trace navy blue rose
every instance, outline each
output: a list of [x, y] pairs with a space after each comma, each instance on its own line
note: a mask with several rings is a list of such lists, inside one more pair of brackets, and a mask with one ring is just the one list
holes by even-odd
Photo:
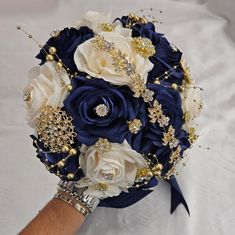
[[[158, 77], [164, 74], [165, 71], [171, 70], [167, 80], [170, 84], [175, 83], [179, 85], [183, 84], [182, 83], [183, 77], [183, 72], [179, 65], [181, 59], [182, 53], [179, 49], [177, 49], [171, 45], [164, 35], [155, 31], [155, 27], [153, 23], [150, 22], [146, 24], [135, 24], [132, 28], [132, 37], [145, 37], [151, 40], [156, 50], [155, 54], [149, 58], [154, 65], [153, 69], [149, 72], [148, 81], [152, 82]], [[125, 28], [128, 21], [128, 17], [124, 16], [119, 20], [120, 20]], [[174, 66], [178, 66], [175, 69]]]
[[[173, 165], [169, 163], [169, 161], [171, 153], [171, 149], [167, 146], [163, 146], [159, 148], [158, 148], [155, 153], [158, 157], [158, 161], [163, 165], [163, 175], [167, 173], [167, 172], [172, 166]], [[182, 129], [177, 133], [176, 137], [179, 141], [179, 144], [181, 148], [181, 152], [180, 150], [181, 157], [183, 157], [183, 152], [190, 147], [189, 137], [187, 132], [184, 130]], [[174, 150], [176, 149], [175, 147]]]
[[[94, 37], [94, 32], [89, 28], [84, 26], [79, 29], [71, 28], [66, 28], [61, 31], [60, 30], [59, 36], [55, 37], [51, 37], [46, 43], [40, 51], [36, 58], [40, 59], [41, 61], [40, 65], [44, 64], [46, 61], [45, 56], [46, 58], [46, 54], [45, 52], [46, 50], [49, 54], [49, 47], [54, 47], [56, 48], [56, 52], [58, 56], [69, 69], [73, 72], [77, 72], [77, 68], [74, 62], [73, 56], [76, 49], [78, 45], [82, 44], [82, 43], [91, 38]], [[58, 61], [58, 59], [55, 55], [55, 60]]]
[[[149, 24], [136, 24], [132, 29], [132, 37], [146, 37], [150, 39], [155, 47], [156, 51], [155, 55], [149, 58], [150, 60], [154, 65], [153, 69], [150, 72], [148, 78], [150, 82], [153, 82], [156, 78], [161, 76], [166, 71], [167, 71], [171, 70], [168, 76], [167, 82], [174, 83], [181, 85], [183, 77], [183, 73], [179, 66], [182, 54], [180, 50], [173, 47], [165, 37], [164, 35], [159, 33], [155, 32], [155, 26], [151, 23], [147, 23]], [[177, 66], [175, 70], [174, 66]]]
[[128, 86], [116, 87], [104, 81], [104, 80], [95, 78], [89, 79], [82, 77], [75, 77], [72, 81], [73, 90], [64, 102], [64, 106], [68, 114], [73, 118], [73, 122], [77, 133], [77, 139], [82, 143], [88, 145], [92, 145], [97, 141], [99, 137], [106, 138], [111, 142], [122, 143], [124, 140], [128, 132], [128, 125], [127, 121], [136, 118], [139, 107], [139, 99], [133, 97], [133, 94]]
[[[135, 134], [129, 133], [127, 137], [127, 140], [132, 147], [134, 149], [139, 152], [144, 153], [155, 153], [161, 148], [165, 148], [162, 144], [163, 132], [163, 128], [161, 128], [157, 122], [153, 124], [153, 123], [149, 122], [148, 111], [149, 104], [143, 103], [140, 107], [138, 113], [137, 118], [141, 119], [142, 123], [144, 123], [144, 127], [139, 133]], [[178, 136], [181, 134], [181, 130], [183, 123], [183, 112], [181, 106], [181, 98], [179, 92], [174, 90], [170, 88], [163, 87], [162, 85], [154, 84], [148, 84], [148, 88], [154, 92], [154, 99], [158, 100], [158, 101], [162, 106], [163, 114], [170, 118], [169, 125], [172, 125], [174, 127], [176, 136]]]
[[[56, 164], [63, 159], [69, 154], [65, 153], [55, 153], [51, 152], [48, 148], [45, 148], [43, 143], [38, 140], [35, 136], [31, 135], [31, 137], [33, 140], [33, 146], [36, 148], [37, 156], [40, 160], [46, 167], [50, 167], [49, 172], [54, 174], [57, 175], [58, 170], [60, 174], [59, 177], [63, 180], [71, 180], [76, 181], [84, 177], [84, 174], [82, 170], [78, 170], [79, 164], [79, 158], [80, 152], [76, 147], [77, 153], [75, 156], [73, 156], [66, 159], [64, 167], [59, 168]], [[68, 179], [67, 176], [70, 172], [71, 173], [75, 176], [71, 179]], [[74, 147], [80, 145], [79, 143], [75, 143]], [[50, 166], [54, 165], [54, 167]]]

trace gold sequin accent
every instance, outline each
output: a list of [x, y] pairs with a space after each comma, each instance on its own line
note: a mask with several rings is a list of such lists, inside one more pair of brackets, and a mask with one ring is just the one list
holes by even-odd
[[133, 119], [132, 121], [128, 121], [128, 123], [129, 131], [134, 134], [137, 134], [140, 130], [142, 126], [142, 123], [140, 119]]
[[136, 37], [132, 39], [132, 45], [138, 54], [139, 54], [145, 58], [148, 58], [152, 56], [156, 53], [155, 48], [150, 39], [141, 37]]
[[39, 140], [43, 142], [45, 147], [47, 147], [53, 152], [58, 152], [58, 153], [62, 152], [63, 147], [66, 146], [70, 147], [74, 142], [74, 137], [76, 137], [76, 134], [74, 130], [74, 126], [72, 124], [72, 117], [68, 116], [66, 112], [61, 110], [60, 108], [54, 108], [50, 106], [45, 106], [41, 112], [37, 120], [36, 127], [36, 131], [38, 135]]

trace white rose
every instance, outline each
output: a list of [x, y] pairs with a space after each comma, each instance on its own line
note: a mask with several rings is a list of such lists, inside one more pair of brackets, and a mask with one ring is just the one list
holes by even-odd
[[[82, 71], [87, 73], [91, 76], [104, 79], [106, 81], [116, 85], [126, 85], [131, 86], [132, 81], [131, 78], [126, 75], [125, 71], [120, 72], [116, 71], [111, 58], [106, 52], [100, 51], [96, 49], [92, 46], [91, 40], [94, 39], [89, 39], [77, 47], [74, 56], [74, 60], [77, 67], [79, 71]], [[144, 80], [146, 84], [147, 80], [148, 72], [152, 70], [153, 65], [148, 59], [143, 57], [136, 52], [131, 43], [132, 39], [130, 29], [125, 29], [118, 24], [112, 32], [100, 32], [99, 35], [103, 36], [105, 40], [109, 42], [113, 42], [116, 48], [120, 49], [124, 53], [126, 54], [128, 62], [133, 63], [136, 67], [136, 73], [140, 75]]]
[[202, 96], [202, 91], [198, 88], [192, 87], [188, 87], [181, 93], [182, 105], [182, 109], [184, 113], [187, 112], [188, 112], [190, 116], [189, 120], [186, 120], [184, 127], [185, 130], [188, 131], [190, 127], [194, 127], [194, 129], [196, 124], [195, 120], [200, 114], [201, 113], [203, 101]]
[[29, 125], [34, 128], [36, 123], [36, 120], [39, 114], [43, 107], [47, 105], [54, 107], [63, 107], [63, 102], [68, 93], [66, 89], [66, 85], [70, 83], [68, 75], [63, 71], [58, 73], [55, 68], [55, 62], [48, 62], [43, 65], [35, 67], [30, 70], [28, 75], [29, 79], [29, 83], [24, 89], [24, 93], [25, 107], [27, 115], [27, 120]]
[[93, 30], [96, 34], [100, 32], [102, 29], [102, 24], [105, 23], [110, 23], [111, 21], [111, 15], [110, 11], [109, 13], [97, 12], [93, 11], [89, 11], [85, 13], [82, 20], [78, 21], [75, 26], [78, 29], [83, 26], [86, 26]]
[[[121, 144], [115, 143], [111, 143], [111, 149], [109, 152], [101, 153], [98, 151], [95, 145], [90, 146], [82, 145], [81, 150], [80, 165], [84, 172], [85, 176], [75, 184], [78, 188], [87, 187], [88, 185], [88, 189], [83, 193], [94, 196], [101, 199], [108, 197], [117, 196], [123, 191], [127, 191], [127, 188], [133, 185], [134, 183], [137, 171], [138, 168], [147, 167], [147, 164], [144, 159], [142, 155], [138, 153], [130, 147], [126, 140]], [[103, 184], [107, 187], [106, 190], [99, 190], [96, 186], [100, 184]]]

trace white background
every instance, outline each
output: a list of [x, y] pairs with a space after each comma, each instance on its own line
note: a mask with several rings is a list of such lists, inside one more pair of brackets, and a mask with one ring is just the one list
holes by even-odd
[[189, 217], [183, 207], [179, 206], [173, 215], [169, 215], [170, 205], [170, 190], [168, 185], [162, 182], [155, 191], [137, 204], [125, 209], [115, 209], [99, 208], [86, 221], [79, 234], [98, 235], [129, 235], [133, 233], [140, 235], [150, 234], [157, 235], [199, 235], [220, 235], [235, 234], [235, 183], [235, 162], [234, 158], [235, 146], [235, 35], [235, 0], [190, 0], [186, 1], [160, 0], [57, 0], [26, 1], [20, 0], [0, 0], [0, 152], [0, 235], [16, 234], [23, 228], [54, 195], [58, 179], [47, 172], [36, 156], [29, 136], [33, 131], [26, 125], [22, 99], [22, 91], [27, 81], [27, 70], [39, 62], [34, 58], [39, 49], [27, 38], [21, 33], [16, 31], [15, 24], [21, 24], [43, 43], [49, 38], [49, 34], [52, 30], [73, 24], [86, 10], [113, 11], [113, 17], [120, 16], [144, 7], [151, 7], [161, 9], [165, 12], [161, 18], [165, 23], [158, 30], [165, 33], [168, 39], [180, 48], [191, 67], [193, 77], [205, 91], [205, 100], [204, 111], [200, 120], [200, 137], [198, 144], [211, 147], [210, 151], [196, 147], [191, 150], [189, 162], [178, 178], [182, 189], [191, 211], [191, 217]]

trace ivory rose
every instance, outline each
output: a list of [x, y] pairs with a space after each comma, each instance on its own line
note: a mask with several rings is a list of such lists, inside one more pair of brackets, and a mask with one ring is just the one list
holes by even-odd
[[[141, 154], [137, 153], [134, 149], [133, 151], [126, 140], [121, 144], [111, 143], [111, 147], [110, 151], [103, 153], [99, 152], [95, 145], [90, 146], [82, 145], [81, 150], [80, 165], [84, 172], [85, 177], [78, 181], [75, 185], [79, 188], [89, 186], [85, 192], [85, 194], [91, 195], [101, 199], [108, 197], [118, 196], [122, 191], [127, 191], [127, 187], [131, 187], [134, 183], [137, 171], [138, 168], [147, 167], [147, 164]], [[101, 183], [107, 186], [107, 190], [100, 190], [96, 187]]]
[[[113, 64], [112, 58], [108, 54], [107, 52], [101, 51], [94, 48], [91, 42], [94, 39], [89, 39], [83, 43], [78, 46], [75, 52], [74, 56], [74, 60], [78, 70], [85, 72], [91, 76], [104, 79], [106, 81], [116, 85], [126, 85], [131, 86], [132, 80], [126, 75], [125, 71], [118, 71]], [[106, 41], [114, 43], [115, 48], [121, 50], [121, 52], [126, 54], [126, 57], [129, 63], [133, 63], [136, 67], [136, 73], [139, 74], [146, 84], [148, 72], [152, 70], [153, 66], [149, 59], [143, 57], [137, 53], [132, 44], [131, 29], [125, 29], [118, 23], [112, 32], [107, 32], [103, 31], [98, 34], [101, 36], [103, 36]]]
[[189, 115], [189, 119], [186, 118], [185, 121], [185, 125], [182, 127], [187, 131], [188, 131], [190, 127], [196, 127], [196, 124], [195, 119], [200, 115], [202, 108], [203, 100], [202, 95], [202, 91], [198, 88], [192, 87], [188, 87], [181, 93], [182, 105], [183, 113], [188, 112], [190, 116]]
[[48, 105], [54, 107], [54, 108], [63, 106], [63, 102], [68, 93], [66, 89], [66, 85], [70, 83], [68, 75], [63, 71], [59, 73], [56, 71], [54, 62], [48, 62], [44, 64], [44, 65], [32, 68], [29, 72], [28, 76], [29, 78], [29, 84], [25, 87], [24, 92], [25, 107], [27, 115], [27, 120], [29, 125], [33, 128], [35, 127], [37, 117], [44, 106]]
[[93, 11], [90, 11], [86, 12], [81, 20], [76, 23], [75, 27], [78, 29], [83, 26], [86, 26], [93, 30], [94, 33], [99, 33], [102, 29], [102, 24], [105, 23], [111, 23], [111, 13], [106, 13]]

